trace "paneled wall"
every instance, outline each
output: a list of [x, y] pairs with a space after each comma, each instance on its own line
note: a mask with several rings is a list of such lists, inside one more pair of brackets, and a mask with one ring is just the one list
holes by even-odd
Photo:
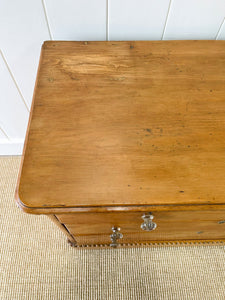
[[27, 125], [41, 46], [44, 40], [134, 40], [205, 39], [225, 39], [225, 0], [219, 0], [88, 0], [22, 0], [18, 1], [12, 0], [1, 0], [0, 5], [0, 155], [21, 154]]

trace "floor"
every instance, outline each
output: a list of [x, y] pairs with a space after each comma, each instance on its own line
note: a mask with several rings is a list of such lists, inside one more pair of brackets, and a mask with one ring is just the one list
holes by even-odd
[[208, 300], [225, 299], [225, 246], [221, 245], [175, 246], [157, 246], [128, 249], [79, 249], [71, 248], [66, 242], [66, 238], [54, 224], [46, 217], [26, 214], [18, 209], [14, 200], [14, 193], [20, 161], [20, 157], [0, 157], [0, 299], [46, 299], [76, 299], [80, 300], [87, 299], [110, 299], [114, 300], [121, 299], [180, 299], [195, 299]]

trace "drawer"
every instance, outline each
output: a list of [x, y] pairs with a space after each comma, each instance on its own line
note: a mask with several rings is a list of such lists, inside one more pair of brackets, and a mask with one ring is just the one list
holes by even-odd
[[57, 215], [58, 220], [65, 225], [68, 230], [75, 238], [78, 244], [101, 244], [110, 243], [110, 236], [112, 233], [112, 227], [120, 227], [123, 238], [121, 239], [121, 243], [137, 243], [151, 241], [187, 240], [192, 240], [225, 239], [225, 211], [184, 211], [180, 212], [174, 211], [168, 212], [152, 212], [154, 217], [153, 222], [157, 224], [156, 230], [146, 231], [141, 228], [141, 224], [145, 222], [142, 217], [144, 213], [138, 212], [119, 212], [97, 213], [87, 213], [61, 214]]
[[[190, 231], [184, 235], [182, 232], [168, 234], [164, 233], [157, 235], [150, 233], [151, 232], [145, 233], [124, 233], [122, 229], [121, 232], [123, 235], [122, 239], [117, 240], [117, 244], [129, 244], [154, 243], [172, 242], [191, 241], [199, 241], [197, 242], [206, 241], [225, 240], [224, 232], [221, 232], [216, 235], [212, 232], [207, 232], [199, 234], [196, 231], [192, 232]], [[111, 238], [112, 231], [108, 235], [104, 234], [94, 235], [78, 235], [74, 234], [73, 236], [79, 246], [86, 245], [97, 245], [106, 244], [108, 245], [112, 243]]]

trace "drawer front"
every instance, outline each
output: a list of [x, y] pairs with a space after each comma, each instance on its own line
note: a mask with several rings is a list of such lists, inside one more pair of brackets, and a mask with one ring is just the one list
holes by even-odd
[[157, 224], [156, 230], [146, 231], [141, 228], [141, 226], [144, 222], [142, 217], [144, 214], [140, 212], [119, 212], [97, 213], [87, 213], [61, 214], [57, 215], [58, 220], [65, 225], [68, 230], [75, 238], [79, 245], [86, 244], [109, 244], [111, 241], [112, 227], [119, 227], [124, 237], [117, 242], [126, 243], [138, 243], [151, 241], [190, 240], [206, 240], [225, 239], [225, 211], [172, 211], [168, 212], [153, 212], [154, 219], [151, 221]]

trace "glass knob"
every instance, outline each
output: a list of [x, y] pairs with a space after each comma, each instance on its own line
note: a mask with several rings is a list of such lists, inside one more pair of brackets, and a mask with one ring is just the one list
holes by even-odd
[[120, 230], [120, 228], [118, 227], [112, 227], [112, 230], [113, 232], [110, 236], [112, 243], [111, 242], [110, 246], [116, 248], [118, 245], [117, 239], [118, 241], [118, 239], [122, 239], [123, 238], [123, 234], [119, 232]]
[[141, 229], [147, 231], [152, 231], [156, 229], [157, 225], [157, 224], [152, 221], [154, 218], [154, 216], [150, 213], [145, 213], [142, 217], [142, 218], [144, 221], [141, 225]]

